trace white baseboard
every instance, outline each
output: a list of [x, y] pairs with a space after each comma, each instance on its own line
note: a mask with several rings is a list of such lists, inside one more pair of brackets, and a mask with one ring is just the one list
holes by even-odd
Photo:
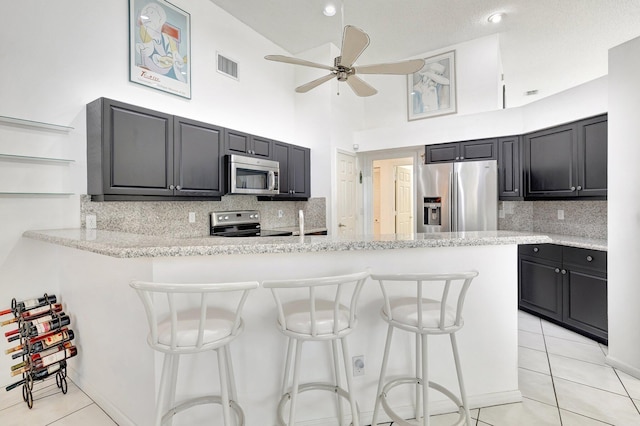
[[640, 379], [640, 369], [639, 369], [628, 364], [620, 361], [608, 355], [607, 355], [605, 359], [606, 364], [611, 366], [619, 370], [636, 378]]
[[106, 398], [96, 389], [82, 379], [82, 376], [75, 370], [67, 365], [67, 374], [70, 379], [85, 393], [116, 423], [120, 426], [135, 426], [137, 425], [126, 416]]

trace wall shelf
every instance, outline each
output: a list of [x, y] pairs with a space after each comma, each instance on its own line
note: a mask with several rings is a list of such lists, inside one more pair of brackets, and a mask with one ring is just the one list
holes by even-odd
[[74, 193], [60, 192], [0, 192], [0, 197], [45, 197], [47, 196], [52, 197], [65, 196], [63, 197], [74, 195]]
[[5, 154], [0, 154], [0, 160], [16, 161], [35, 162], [43, 162], [56, 163], [67, 164], [74, 163], [76, 160], [57, 158], [44, 157], [28, 156], [17, 155]]
[[5, 123], [9, 124], [41, 129], [57, 131], [64, 132], [68, 132], [74, 129], [73, 127], [30, 120], [11, 117], [4, 116], [0, 116], [0, 123]]

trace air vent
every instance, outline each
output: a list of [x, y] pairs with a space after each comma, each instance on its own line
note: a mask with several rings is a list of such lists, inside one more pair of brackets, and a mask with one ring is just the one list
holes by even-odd
[[238, 80], [238, 63], [218, 53], [217, 56], [217, 71], [234, 79]]

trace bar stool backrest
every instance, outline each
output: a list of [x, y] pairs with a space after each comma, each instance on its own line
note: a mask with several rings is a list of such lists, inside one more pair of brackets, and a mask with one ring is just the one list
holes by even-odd
[[[370, 275], [369, 271], [350, 274], [315, 278], [276, 280], [263, 281], [263, 287], [271, 289], [278, 311], [278, 324], [282, 332], [287, 335], [299, 338], [307, 334], [309, 338], [319, 340], [339, 338], [351, 332], [355, 327], [357, 320], [357, 305], [360, 293], [364, 283]], [[302, 331], [300, 325], [301, 317], [305, 323]]]
[[131, 281], [130, 286], [136, 290], [144, 305], [149, 327], [148, 343], [154, 349], [162, 352], [183, 353], [194, 353], [221, 347], [238, 335], [243, 327], [241, 313], [249, 292], [259, 286], [259, 282], [213, 283], [161, 283], [141, 281]]
[[[384, 300], [384, 304], [381, 313], [384, 319], [393, 325], [411, 332], [437, 334], [450, 333], [457, 330], [463, 326], [463, 320], [462, 313], [466, 295], [472, 281], [478, 274], [477, 270], [457, 273], [414, 273], [372, 274], [370, 278], [379, 281]], [[394, 317], [394, 308], [403, 305], [411, 311], [412, 319], [411, 323], [407, 322], [405, 318], [401, 319]], [[409, 285], [413, 283], [413, 291]]]

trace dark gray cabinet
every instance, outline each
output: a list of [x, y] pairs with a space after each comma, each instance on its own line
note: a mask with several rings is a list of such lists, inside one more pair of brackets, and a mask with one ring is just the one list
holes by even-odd
[[189, 119], [180, 117], [174, 117], [174, 175], [173, 179], [174, 195], [179, 196], [189, 196], [216, 197], [222, 195], [224, 191], [223, 168], [221, 163], [223, 143], [223, 128]]
[[607, 116], [603, 115], [524, 135], [524, 154], [525, 198], [541, 198], [606, 197], [607, 191], [606, 173], [607, 167]]
[[292, 199], [305, 199], [310, 197], [310, 149], [303, 147], [282, 142], [273, 141], [273, 160], [278, 161], [280, 165], [280, 195], [273, 199], [291, 198]]
[[230, 129], [225, 129], [224, 137], [226, 154], [239, 154], [263, 158], [272, 159], [273, 153], [273, 141], [269, 139]]
[[498, 139], [498, 153], [499, 155], [498, 164], [499, 200], [519, 200], [523, 199], [522, 183], [521, 150], [521, 136], [512, 136], [510, 137], [503, 137]]
[[519, 308], [537, 315], [603, 343], [607, 343], [608, 338], [607, 307], [607, 252], [547, 244], [519, 246], [519, 262], [518, 266], [519, 284]]
[[498, 159], [498, 147], [496, 138], [485, 139], [430, 145], [425, 145], [425, 164], [446, 162], [463, 161], [472, 161]]
[[222, 147], [222, 129], [202, 123], [100, 97], [87, 105], [87, 158], [88, 192], [95, 201], [114, 200], [144, 200], [189, 197], [218, 198], [222, 195], [220, 176], [220, 151]]

